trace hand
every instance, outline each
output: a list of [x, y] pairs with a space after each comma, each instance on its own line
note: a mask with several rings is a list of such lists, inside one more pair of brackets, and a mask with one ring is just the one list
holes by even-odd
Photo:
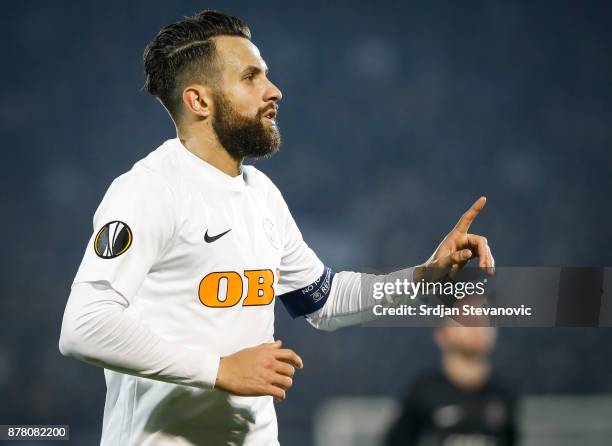
[[273, 343], [263, 344], [250, 348], [246, 348], [226, 357], [221, 358], [215, 387], [226, 391], [232, 394], [242, 396], [260, 396], [269, 395], [278, 400], [284, 400], [288, 389], [292, 386], [293, 382], [292, 378], [296, 368], [303, 369], [302, 359], [291, 349], [281, 349], [282, 342], [278, 340]]
[[478, 267], [491, 275], [494, 273], [495, 262], [486, 238], [482, 236], [468, 233], [470, 226], [480, 211], [485, 207], [486, 197], [480, 197], [462, 216], [457, 224], [449, 234], [445, 237], [431, 257], [422, 265], [415, 268], [413, 277], [415, 281], [423, 279], [433, 281], [437, 280], [448, 275], [454, 275], [458, 269], [462, 268], [472, 257], [478, 257]]

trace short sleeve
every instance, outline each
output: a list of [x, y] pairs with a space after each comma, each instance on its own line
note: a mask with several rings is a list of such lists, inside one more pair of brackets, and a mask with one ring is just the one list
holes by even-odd
[[174, 196], [164, 180], [155, 173], [142, 168], [136, 167], [119, 177], [112, 183], [95, 213], [93, 221], [93, 232], [73, 283], [104, 281], [130, 301], [137, 292], [150, 269], [158, 260], [174, 234], [175, 209]]
[[324, 271], [324, 265], [311, 248], [306, 244], [298, 227], [294, 220], [286, 203], [277, 189], [276, 191], [277, 195], [278, 193], [281, 236], [283, 245], [281, 250], [283, 250], [280, 269], [279, 294], [285, 294], [308, 286], [316, 282], [322, 275]]

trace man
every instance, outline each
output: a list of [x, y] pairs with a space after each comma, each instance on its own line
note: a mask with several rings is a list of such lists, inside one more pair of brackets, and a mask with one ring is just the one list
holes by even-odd
[[515, 413], [515, 398], [492, 372], [489, 357], [495, 343], [496, 331], [490, 327], [458, 327], [448, 323], [435, 329], [435, 340], [442, 353], [441, 369], [436, 369], [423, 374], [412, 384], [404, 399], [401, 413], [387, 434], [386, 446], [428, 445], [433, 446], [512, 446], [516, 443]]
[[[72, 287], [64, 317], [60, 342], [61, 353], [104, 367], [107, 387], [102, 437], [102, 445], [277, 444], [277, 427], [272, 398], [284, 399], [296, 368], [303, 366], [300, 356], [273, 339], [274, 297], [279, 296], [293, 317], [304, 316], [317, 328], [331, 330], [370, 319], [372, 306], [377, 302], [361, 290], [360, 273], [330, 271], [306, 245], [279, 191], [265, 175], [251, 166], [242, 166], [243, 159], [270, 156], [280, 147], [280, 133], [275, 119], [282, 93], [267, 77], [268, 69], [242, 20], [217, 12], [206, 11], [163, 28], [144, 51], [145, 88], [164, 105], [176, 125], [177, 137], [163, 144], [112, 183], [94, 216], [94, 231]], [[470, 224], [484, 205], [484, 196], [476, 202], [423, 266], [398, 272], [402, 276], [419, 280], [425, 273], [425, 266], [458, 267], [477, 255], [481, 267], [493, 267], [493, 259], [485, 238], [466, 233]]]

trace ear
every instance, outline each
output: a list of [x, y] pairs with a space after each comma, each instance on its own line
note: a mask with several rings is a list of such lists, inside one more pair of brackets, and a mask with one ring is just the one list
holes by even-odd
[[193, 84], [184, 88], [182, 95], [182, 99], [185, 106], [190, 112], [200, 117], [207, 118], [211, 113], [212, 96], [211, 96], [209, 88], [197, 84]]

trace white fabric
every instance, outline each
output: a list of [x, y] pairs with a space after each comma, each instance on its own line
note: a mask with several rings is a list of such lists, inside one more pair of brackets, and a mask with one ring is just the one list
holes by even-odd
[[412, 281], [413, 268], [408, 268], [385, 275], [375, 275], [343, 271], [335, 274], [329, 295], [323, 307], [313, 313], [306, 316], [309, 323], [317, 329], [332, 331], [349, 326], [363, 324], [378, 318], [373, 311], [375, 305], [393, 306], [412, 301], [406, 296], [386, 295], [380, 300], [375, 299], [372, 290], [373, 282], [392, 283], [398, 279], [402, 281], [406, 279]]
[[200, 349], [193, 348], [189, 349], [161, 337], [147, 325], [142, 323], [127, 310], [129, 306], [125, 298], [105, 283], [81, 282], [73, 286], [64, 315], [60, 345], [61, 352], [101, 366], [147, 378], [153, 378], [172, 383], [188, 385], [205, 389], [213, 388], [219, 365], [219, 356]]
[[[177, 138], [166, 142], [112, 183], [94, 216], [94, 230], [75, 278], [62, 327], [61, 344], [62, 351], [105, 367], [107, 392], [101, 445], [176, 445], [225, 444], [231, 441], [248, 446], [277, 444], [276, 418], [271, 397], [236, 397], [210, 387], [214, 384], [219, 358], [245, 348], [274, 340], [274, 300], [268, 305], [243, 305], [248, 289], [247, 270], [270, 270], [273, 274], [275, 295], [299, 289], [315, 281], [323, 273], [323, 264], [305, 243], [279, 191], [265, 175], [251, 166], [244, 166], [239, 177], [230, 177], [189, 152]], [[213, 307], [204, 305], [199, 296], [200, 283], [210, 272], [236, 272], [242, 279], [243, 293], [239, 303], [230, 307]], [[132, 229], [132, 243], [126, 251], [114, 258], [101, 258], [94, 250], [96, 235], [104, 225], [118, 220]], [[229, 229], [228, 233], [208, 244], [203, 235], [215, 236]], [[218, 299], [222, 302], [228, 292], [221, 280]]]

